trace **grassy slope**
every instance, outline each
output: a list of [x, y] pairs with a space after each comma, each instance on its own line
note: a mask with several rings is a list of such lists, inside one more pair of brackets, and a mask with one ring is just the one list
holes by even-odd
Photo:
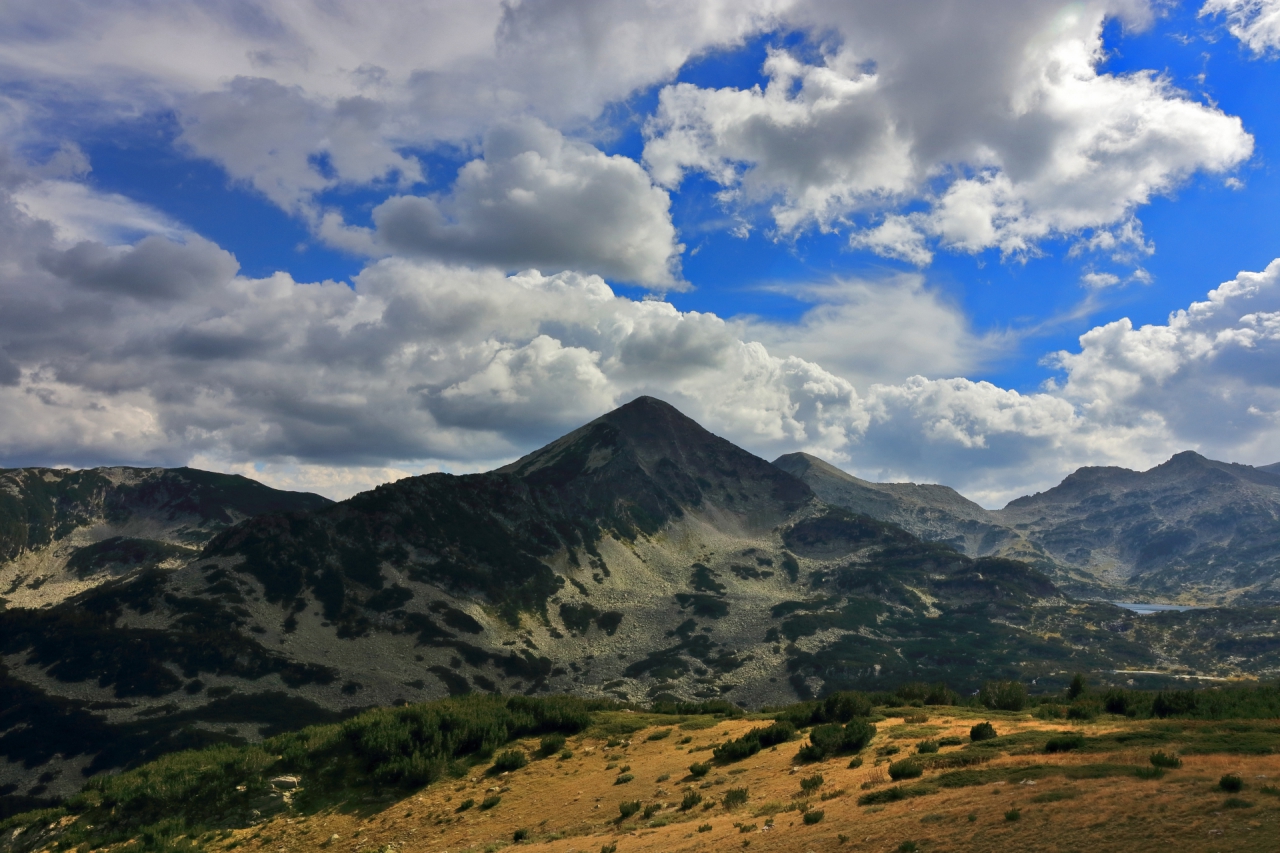
[[[177, 754], [123, 775], [95, 781], [69, 808], [20, 816], [0, 824], [0, 850], [106, 849], [307, 850], [323, 847], [356, 851], [496, 850], [526, 832], [518, 846], [540, 851], [628, 851], [865, 849], [986, 850], [1158, 849], [1165, 842], [1186, 849], [1273, 850], [1280, 830], [1280, 773], [1280, 736], [1274, 691], [1263, 690], [1236, 704], [1202, 700], [1194, 714], [1215, 716], [1226, 710], [1270, 719], [1136, 719], [1104, 714], [1087, 723], [1056, 719], [1047, 707], [1038, 714], [945, 706], [877, 709], [877, 734], [853, 768], [847, 756], [805, 765], [796, 761], [800, 738], [731, 763], [713, 762], [711, 748], [765, 724], [758, 719], [636, 712], [570, 698], [537, 699], [481, 697], [369, 712], [339, 725], [314, 727], [253, 746]], [[892, 782], [887, 770], [925, 739], [949, 743], [937, 753], [918, 757], [926, 770], [920, 779]], [[1153, 750], [1182, 754], [1183, 766], [1154, 779], [1140, 777]], [[492, 755], [514, 748], [530, 759], [528, 765], [502, 774], [491, 768]], [[967, 739], [971, 725], [990, 719], [1001, 737], [975, 744]], [[1077, 748], [1048, 753], [1047, 742], [1065, 732], [1083, 736]], [[1217, 786], [1223, 773], [1238, 774], [1246, 785], [1234, 800]], [[274, 792], [269, 780], [286, 772], [300, 776], [300, 789]], [[567, 735], [566, 752], [542, 753], [541, 735]], [[726, 791], [746, 788], [745, 805], [725, 807]], [[643, 811], [621, 820], [620, 803], [638, 802]], [[799, 782], [818, 773], [823, 780], [806, 795]], [[712, 764], [703, 778], [688, 772], [696, 761]], [[684, 811], [679, 805], [692, 790], [703, 800]], [[822, 821], [806, 823], [804, 811], [822, 811]]]

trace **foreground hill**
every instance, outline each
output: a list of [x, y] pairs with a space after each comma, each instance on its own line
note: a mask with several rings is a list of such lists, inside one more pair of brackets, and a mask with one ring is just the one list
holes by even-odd
[[[1270, 718], [1280, 712], [1280, 692], [1265, 688], [1193, 693], [1080, 695], [1070, 709], [1093, 709], [1069, 721], [1063, 699], [1045, 699], [1022, 711], [991, 710], [980, 706], [908, 705], [902, 694], [837, 694], [828, 702], [790, 706], [773, 715], [740, 716], [715, 705], [672, 707], [660, 713], [565, 698], [485, 697], [367, 712], [342, 724], [282, 735], [258, 746], [180, 754], [124, 775], [99, 779], [65, 807], [0, 820], [0, 852], [12, 853], [60, 849], [115, 851], [497, 850], [511, 844], [533, 851], [637, 853], [751, 848], [788, 853], [824, 849], [995, 851], [1012, 850], [1274, 850], [1280, 813], [1280, 739]], [[1129, 715], [1105, 712], [1112, 705], [1129, 705]]]
[[147, 568], [175, 567], [189, 561], [215, 534], [244, 519], [261, 513], [317, 509], [332, 502], [318, 495], [275, 490], [247, 478], [186, 468], [171, 469], [118, 467], [77, 470], [38, 468], [0, 469], [0, 600], [0, 606], [37, 607], [54, 603], [116, 577]]
[[438, 474], [409, 478], [319, 509], [261, 514], [227, 528], [177, 569], [145, 569], [84, 592], [56, 607], [0, 612], [0, 792], [14, 808], [72, 793], [85, 778], [186, 747], [250, 742], [299, 724], [333, 722], [361, 708], [472, 693], [560, 693], [637, 702], [722, 699], [750, 709], [844, 689], [880, 689], [915, 681], [944, 681], [970, 691], [989, 678], [1020, 678], [1046, 687], [1064, 684], [1074, 670], [1092, 672], [1102, 681], [1144, 683], [1186, 675], [1233, 677], [1280, 672], [1274, 612], [1216, 611], [1138, 619], [1120, 608], [1071, 600], [1046, 576], [1018, 561], [992, 557], [973, 558], [880, 521], [823, 503], [801, 480], [712, 434], [661, 401], [642, 397], [497, 472], [462, 476]]
[[865, 482], [807, 454], [789, 454], [774, 463], [805, 481], [823, 501], [896, 524], [927, 540], [944, 542], [971, 556], [996, 555], [1024, 560], [1049, 574], [1055, 581], [1077, 594], [1147, 600], [1273, 603], [1280, 601], [1280, 472], [1215, 461], [1187, 451], [1144, 473], [1113, 467], [1082, 467], [1053, 489], [1015, 500], [1000, 510], [985, 510], [944, 486]]

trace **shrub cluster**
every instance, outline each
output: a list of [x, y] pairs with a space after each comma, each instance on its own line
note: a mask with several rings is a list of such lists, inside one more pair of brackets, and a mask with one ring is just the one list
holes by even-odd
[[1046, 742], [1045, 749], [1046, 753], [1054, 753], [1065, 752], [1081, 748], [1085, 745], [1085, 740], [1083, 736], [1078, 734], [1063, 734], [1051, 738]]
[[905, 779], [919, 778], [923, 773], [923, 766], [918, 762], [912, 759], [908, 758], [890, 764], [888, 771], [891, 779], [898, 781]]
[[709, 772], [712, 766], [707, 762], [695, 762], [689, 766], [690, 775], [696, 778], [700, 778], [705, 777]]
[[1027, 694], [1026, 687], [1021, 682], [1009, 680], [987, 681], [979, 691], [979, 702], [990, 710], [1021, 711], [1027, 706]]
[[873, 706], [871, 701], [866, 695], [856, 692], [835, 692], [821, 700], [797, 703], [777, 713], [774, 719], [787, 722], [797, 728], [828, 723], [846, 723], [857, 717], [866, 717], [871, 715]]
[[825, 815], [824, 810], [811, 810], [804, 812], [803, 821], [806, 825], [811, 825], [816, 824], [822, 821]]
[[501, 752], [497, 755], [490, 770], [495, 773], [513, 771], [522, 768], [528, 764], [528, 758], [522, 750], [514, 749]]
[[970, 740], [975, 742], [993, 739], [997, 737], [997, 733], [990, 722], [982, 722], [972, 727], [969, 734]]
[[745, 804], [748, 798], [748, 788], [733, 788], [726, 790], [722, 800], [723, 807], [727, 809], [732, 809]]
[[1167, 754], [1162, 751], [1156, 751], [1149, 756], [1149, 760], [1153, 767], [1165, 769], [1176, 769], [1181, 768], [1182, 764], [1180, 756]]
[[800, 785], [803, 793], [807, 794], [811, 794], [822, 786], [825, 780], [821, 773], [800, 779]]
[[810, 732], [810, 744], [801, 748], [797, 756], [798, 760], [805, 762], [821, 761], [831, 756], [850, 754], [860, 752], [872, 739], [876, 732], [875, 725], [863, 719], [854, 719], [842, 726], [838, 722], [816, 726]]
[[763, 748], [783, 743], [791, 739], [795, 734], [795, 726], [786, 720], [776, 722], [770, 726], [751, 730], [747, 734], [716, 747], [713, 751], [713, 755], [716, 760], [726, 763], [742, 760], [757, 753]]

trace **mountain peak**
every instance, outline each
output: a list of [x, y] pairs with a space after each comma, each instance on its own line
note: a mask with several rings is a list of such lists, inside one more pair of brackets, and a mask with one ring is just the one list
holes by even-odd
[[567, 500], [596, 507], [626, 505], [640, 508], [656, 522], [679, 516], [689, 509], [717, 509], [752, 519], [752, 523], [775, 525], [780, 513], [787, 514], [814, 496], [801, 481], [707, 430], [667, 402], [643, 395], [504, 467], [494, 473], [514, 475], [533, 487], [549, 487], [560, 491]]

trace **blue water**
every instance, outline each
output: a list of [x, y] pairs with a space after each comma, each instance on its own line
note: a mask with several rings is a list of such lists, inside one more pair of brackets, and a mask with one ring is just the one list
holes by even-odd
[[1198, 609], [1204, 609], [1199, 607], [1161, 604], [1112, 601], [1110, 603], [1142, 615], [1149, 615], [1155, 613], [1169, 611], [1184, 611]]

